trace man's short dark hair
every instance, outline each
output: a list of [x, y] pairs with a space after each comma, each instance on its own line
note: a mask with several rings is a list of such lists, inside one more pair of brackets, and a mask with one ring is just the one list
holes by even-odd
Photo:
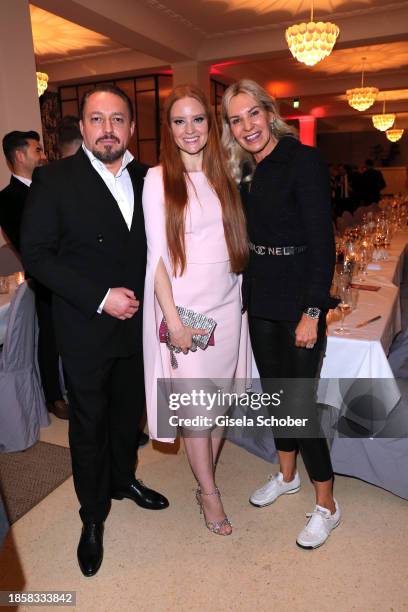
[[367, 159], [365, 162], [365, 166], [368, 167], [374, 167], [374, 163], [372, 159]]
[[3, 150], [5, 157], [9, 163], [13, 165], [15, 160], [15, 151], [18, 149], [23, 149], [27, 147], [29, 143], [26, 141], [31, 140], [40, 141], [40, 135], [35, 131], [28, 131], [24, 132], [20, 131], [13, 131], [4, 135], [2, 142]]
[[59, 145], [63, 144], [70, 143], [77, 141], [82, 141], [82, 137], [79, 126], [79, 118], [71, 115], [63, 116], [58, 125], [58, 139]]
[[96, 93], [100, 92], [104, 92], [113, 94], [121, 98], [125, 102], [127, 106], [129, 111], [130, 121], [134, 121], [134, 111], [132, 102], [128, 95], [124, 91], [118, 87], [113, 85], [105, 84], [107, 85], [102, 84], [95, 87], [95, 88], [86, 92], [83, 97], [80, 104], [80, 119], [83, 120], [84, 116], [84, 111], [86, 103], [90, 96]]

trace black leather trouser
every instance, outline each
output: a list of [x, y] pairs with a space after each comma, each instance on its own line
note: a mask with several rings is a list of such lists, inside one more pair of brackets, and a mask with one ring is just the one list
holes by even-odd
[[[325, 318], [322, 314], [319, 321], [318, 330], [318, 337], [313, 349], [308, 349], [295, 346], [295, 332], [298, 321], [278, 321], [249, 316], [249, 323], [252, 346], [256, 363], [261, 379], [286, 378], [296, 378], [313, 379], [318, 376], [326, 345], [326, 329]], [[275, 437], [275, 443], [277, 450], [289, 452], [299, 450], [301, 454], [310, 479], [321, 482], [329, 480], [333, 477], [333, 473], [330, 455], [326, 439], [322, 437], [316, 438], [309, 437], [297, 438], [289, 438]]]

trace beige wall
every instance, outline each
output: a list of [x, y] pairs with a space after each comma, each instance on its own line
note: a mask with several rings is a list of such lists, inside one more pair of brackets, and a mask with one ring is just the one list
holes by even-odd
[[[0, 3], [0, 139], [8, 132], [15, 130], [37, 130], [41, 135], [41, 121], [35, 74], [36, 70], [28, 5], [28, 0], [14, 0]], [[1, 149], [0, 154], [0, 190], [9, 182], [10, 172], [6, 164]]]

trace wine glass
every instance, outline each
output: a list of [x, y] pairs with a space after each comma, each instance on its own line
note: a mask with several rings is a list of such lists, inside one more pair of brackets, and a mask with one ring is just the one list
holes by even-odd
[[346, 314], [352, 310], [352, 292], [351, 287], [339, 286], [339, 294], [340, 302], [337, 307], [340, 309], [341, 315], [340, 327], [334, 330], [335, 333], [339, 335], [347, 335], [351, 333], [344, 327], [344, 319]]
[[358, 278], [357, 277], [358, 282], [364, 282], [364, 275], [367, 275], [367, 267], [369, 259], [369, 255], [367, 249], [363, 247], [360, 247], [358, 258], [358, 273], [359, 271]]

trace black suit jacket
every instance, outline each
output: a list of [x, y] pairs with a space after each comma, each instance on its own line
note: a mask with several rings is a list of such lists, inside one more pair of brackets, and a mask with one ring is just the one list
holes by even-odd
[[25, 201], [30, 188], [12, 175], [9, 185], [0, 192], [0, 226], [7, 236], [16, 251], [20, 254], [20, 232], [23, 213]]
[[[307, 307], [318, 307], [324, 310], [335, 305], [329, 294], [334, 269], [335, 255], [333, 229], [331, 215], [330, 184], [328, 170], [317, 149], [303, 144], [293, 137], [286, 136], [280, 139], [273, 151], [257, 165], [251, 184], [242, 183], [241, 190], [247, 216], [249, 240], [258, 248], [250, 251], [250, 261], [244, 284], [244, 300], [252, 315], [277, 320], [299, 320], [303, 309]], [[295, 255], [267, 255], [268, 247], [280, 247], [305, 246], [306, 250]]]
[[[146, 241], [142, 208], [142, 189], [147, 167], [133, 160], [127, 167], [134, 189], [134, 211], [131, 230], [127, 227], [117, 203], [81, 148], [76, 155], [37, 169], [34, 174], [23, 217], [21, 240], [23, 262], [30, 273], [53, 292], [53, 311], [58, 347], [62, 355], [89, 357], [110, 357], [130, 355], [140, 351], [142, 330], [142, 307], [146, 259]], [[137, 313], [130, 319], [122, 321], [97, 310], [109, 288], [125, 287], [133, 290], [141, 305]]]
[[367, 205], [367, 206], [373, 203], [378, 203], [381, 198], [381, 190], [385, 188], [386, 186], [382, 172], [377, 169], [368, 167], [363, 173], [361, 177], [361, 184], [363, 204]]

